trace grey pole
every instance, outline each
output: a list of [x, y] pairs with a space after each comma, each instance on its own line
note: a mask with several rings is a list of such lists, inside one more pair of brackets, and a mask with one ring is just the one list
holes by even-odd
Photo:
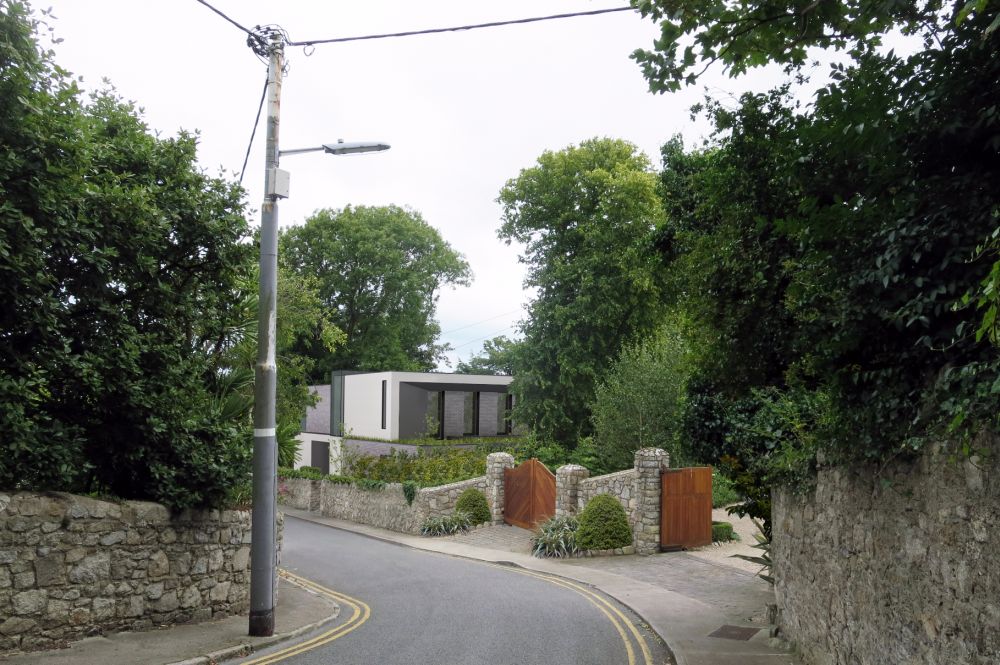
[[249, 636], [271, 636], [274, 632], [274, 618], [276, 574], [276, 477], [277, 455], [275, 406], [276, 394], [276, 330], [278, 197], [284, 195], [275, 181], [279, 179], [279, 118], [283, 60], [283, 43], [279, 34], [272, 33], [270, 40], [266, 150], [265, 195], [261, 212], [258, 323], [258, 351], [255, 373], [253, 424], [254, 430], [251, 563]]

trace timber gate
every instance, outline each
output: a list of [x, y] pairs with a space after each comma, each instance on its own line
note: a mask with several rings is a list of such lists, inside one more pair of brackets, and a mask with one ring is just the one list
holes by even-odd
[[697, 547], [711, 544], [712, 538], [711, 522], [712, 518], [712, 469], [708, 467], [691, 467], [693, 468], [665, 469], [661, 474], [660, 549], [669, 550]]
[[504, 469], [504, 521], [509, 524], [532, 530], [538, 522], [544, 521], [555, 515], [556, 477], [538, 460], [533, 458], [512, 469]]

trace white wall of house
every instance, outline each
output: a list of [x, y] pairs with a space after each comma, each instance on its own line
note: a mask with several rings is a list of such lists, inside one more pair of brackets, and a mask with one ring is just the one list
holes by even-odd
[[329, 449], [329, 474], [340, 474], [342, 470], [342, 438], [328, 434], [301, 432], [296, 438], [299, 444], [299, 457], [295, 464], [295, 468], [300, 468], [306, 466], [314, 466], [312, 458], [313, 441], [327, 442]]
[[[348, 375], [344, 377], [344, 434], [348, 437], [352, 435], [365, 437], [391, 439], [398, 439], [398, 382], [393, 379], [394, 372], [379, 372], [379, 373]], [[386, 428], [382, 427], [382, 381], [386, 381]]]

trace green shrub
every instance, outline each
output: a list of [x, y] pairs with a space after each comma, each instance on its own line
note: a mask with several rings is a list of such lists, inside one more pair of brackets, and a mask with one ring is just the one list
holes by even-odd
[[739, 502], [742, 498], [735, 488], [733, 482], [726, 476], [713, 469], [712, 478], [712, 504], [713, 508], [721, 508]]
[[712, 521], [712, 542], [727, 542], [738, 539], [738, 536], [734, 533], [732, 523], [721, 521]]
[[467, 488], [459, 497], [455, 506], [455, 510], [463, 512], [469, 515], [472, 524], [476, 525], [489, 522], [492, 516], [489, 504], [485, 495], [479, 490], [475, 488]]
[[368, 478], [354, 478], [352, 481], [353, 485], [361, 489], [371, 491], [380, 491], [385, 488], [386, 484], [385, 482]]
[[330, 474], [332, 475], [325, 475], [322, 479], [328, 482], [335, 484], [349, 484], [354, 483], [355, 479], [348, 476], [336, 475]]
[[406, 500], [408, 505], [412, 505], [413, 501], [414, 500], [419, 486], [414, 481], [404, 481], [402, 484], [402, 491]]
[[454, 534], [455, 533], [468, 531], [471, 525], [469, 515], [460, 511], [456, 511], [452, 515], [431, 517], [424, 522], [421, 528], [422, 535], [429, 536], [437, 536]]
[[533, 548], [532, 554], [537, 557], [552, 557], [559, 558], [572, 556], [580, 551], [576, 543], [576, 535], [579, 525], [578, 520], [572, 516], [562, 516], [552, 518], [539, 526], [533, 535], [531, 540]]
[[579, 527], [576, 534], [576, 544], [582, 550], [604, 550], [625, 547], [632, 544], [632, 533], [624, 509], [617, 499], [607, 494], [601, 494], [594, 497], [589, 501], [579, 517]]
[[395, 450], [391, 454], [379, 457], [359, 454], [349, 451], [344, 456], [344, 473], [349, 476], [382, 481], [387, 483], [412, 481], [423, 487], [437, 486], [470, 479], [485, 474], [487, 453], [493, 452], [485, 449], [458, 449], [444, 446], [429, 447], [421, 454], [412, 454], [402, 451]]
[[279, 467], [277, 475], [282, 478], [291, 479], [298, 478], [312, 480], [320, 480], [326, 477], [320, 470], [314, 467], [303, 467], [296, 469], [283, 467]]
[[765, 532], [762, 524], [754, 519], [754, 524], [758, 528], [758, 532], [753, 534], [754, 538], [757, 542], [752, 547], [761, 551], [760, 556], [751, 556], [739, 554], [731, 555], [733, 558], [737, 558], [757, 564], [761, 566], [758, 576], [773, 586], [774, 584], [774, 579], [772, 575], [773, 567], [773, 563], [771, 557], [771, 538]]

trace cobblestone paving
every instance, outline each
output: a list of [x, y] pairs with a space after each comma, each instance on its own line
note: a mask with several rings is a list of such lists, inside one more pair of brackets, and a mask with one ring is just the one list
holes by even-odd
[[447, 537], [457, 543], [496, 550], [527, 554], [531, 553], [531, 546], [530, 539], [532, 532], [526, 529], [505, 524], [503, 525], [481, 527], [468, 533]]

